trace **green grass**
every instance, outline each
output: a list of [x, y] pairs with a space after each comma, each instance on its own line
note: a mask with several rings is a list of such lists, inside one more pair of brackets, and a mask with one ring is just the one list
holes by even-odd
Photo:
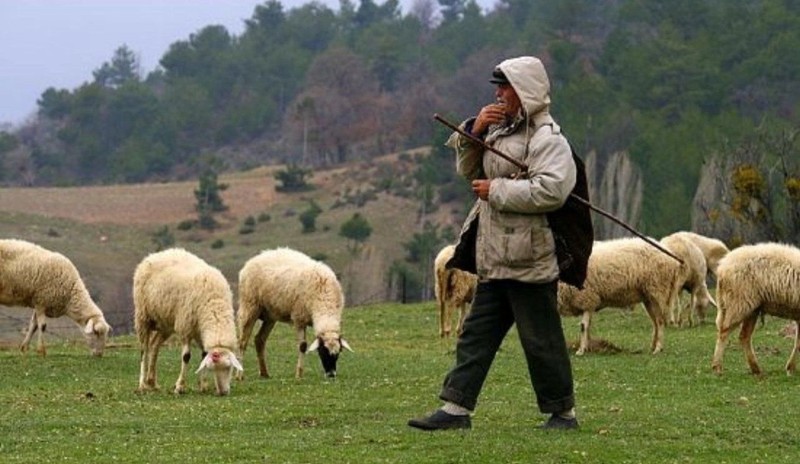
[[[713, 322], [694, 328], [667, 328], [664, 353], [649, 355], [650, 322], [641, 309], [631, 313], [606, 309], [595, 318], [594, 334], [623, 349], [619, 354], [588, 354], [573, 360], [581, 430], [574, 432], [545, 432], [534, 429], [544, 418], [536, 409], [516, 334], [512, 331], [498, 356], [482, 393], [470, 432], [423, 433], [405, 426], [408, 419], [434, 410], [442, 378], [453, 361], [453, 341], [439, 340], [433, 303], [410, 305], [387, 304], [345, 310], [344, 333], [355, 350], [340, 357], [338, 380], [324, 380], [315, 354], [307, 357], [305, 379], [293, 379], [295, 356], [292, 331], [285, 323], [278, 326], [268, 344], [272, 379], [259, 379], [252, 345], [245, 355], [246, 380], [235, 383], [228, 398], [199, 393], [192, 373], [189, 393], [178, 397], [170, 393], [179, 369], [179, 351], [173, 344], [164, 348], [159, 360], [160, 391], [137, 395], [138, 347], [130, 336], [116, 337], [103, 359], [90, 358], [83, 343], [51, 344], [46, 359], [9, 349], [0, 352], [3, 386], [0, 390], [0, 461], [4, 463], [247, 462], [294, 463], [529, 463], [757, 463], [796, 462], [800, 412], [796, 402], [800, 379], [786, 376], [782, 369], [792, 342], [777, 335], [785, 321], [769, 318], [753, 339], [766, 375], [759, 379], [749, 374], [734, 336], [728, 348], [722, 377], [711, 374], [710, 365], [716, 335]], [[577, 318], [563, 319], [569, 340], [577, 340]]]

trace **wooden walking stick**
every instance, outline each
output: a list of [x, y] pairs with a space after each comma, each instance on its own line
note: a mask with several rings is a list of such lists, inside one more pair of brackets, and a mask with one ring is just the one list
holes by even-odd
[[[660, 251], [683, 264], [682, 260], [655, 241], [643, 234], [612, 214], [593, 205], [585, 199], [577, 195], [571, 193], [569, 197], [573, 198], [590, 209], [613, 221]], [[527, 176], [527, 165], [514, 159], [497, 149], [487, 144], [479, 138], [463, 130], [438, 114], [434, 114], [434, 119], [463, 136], [474, 142], [479, 144], [485, 149], [500, 157], [516, 166], [521, 172], [514, 177], [516, 178]]]

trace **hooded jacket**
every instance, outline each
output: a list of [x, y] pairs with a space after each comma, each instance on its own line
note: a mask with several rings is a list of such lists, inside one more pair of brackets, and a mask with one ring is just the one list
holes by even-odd
[[[559, 275], [554, 236], [548, 224], [547, 213], [559, 209], [566, 201], [576, 182], [576, 167], [569, 144], [550, 114], [549, 80], [541, 60], [534, 57], [520, 57], [503, 61], [498, 66], [516, 92], [521, 102], [520, 113], [509, 124], [490, 126], [484, 142], [528, 166], [528, 175], [523, 178], [514, 177], [520, 170], [511, 163], [483, 149], [481, 145], [455, 132], [446, 144], [455, 149], [457, 158], [457, 172], [470, 181], [476, 179], [492, 179], [487, 202], [478, 199], [468, 215], [461, 232], [455, 258], [449, 265], [477, 273], [481, 280], [498, 279], [510, 279], [533, 283], [544, 283], [556, 280]], [[473, 119], [462, 123], [462, 128], [471, 126]]]

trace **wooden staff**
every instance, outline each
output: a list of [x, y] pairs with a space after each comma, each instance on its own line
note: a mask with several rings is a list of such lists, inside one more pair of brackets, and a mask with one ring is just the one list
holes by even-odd
[[[683, 264], [683, 261], [661, 245], [610, 213], [603, 210], [593, 205], [585, 199], [577, 195], [570, 193], [571, 197], [592, 210], [602, 215], [616, 223], [643, 240], [663, 253]], [[497, 149], [487, 144], [479, 138], [465, 131], [443, 118], [438, 113], [434, 115], [434, 119], [463, 136], [480, 145], [485, 149], [499, 156], [519, 168], [521, 172], [513, 177], [515, 178], [523, 177], [527, 175], [527, 165], [519, 161], [514, 159]]]

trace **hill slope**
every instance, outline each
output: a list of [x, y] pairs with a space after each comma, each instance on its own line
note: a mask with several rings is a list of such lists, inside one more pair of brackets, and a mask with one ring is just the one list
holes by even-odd
[[[388, 190], [378, 191], [375, 185], [388, 177], [397, 182], [410, 176], [415, 166], [413, 156], [394, 155], [352, 166], [315, 172], [309, 181], [316, 189], [305, 193], [290, 194], [275, 192], [274, 172], [282, 167], [263, 167], [245, 172], [221, 175], [219, 181], [229, 186], [221, 194], [228, 209], [217, 217], [222, 227], [212, 232], [193, 229], [182, 231], [176, 228], [180, 222], [196, 218], [194, 192], [197, 182], [63, 188], [0, 188], [0, 237], [25, 239], [64, 254], [75, 262], [93, 295], [118, 334], [132, 330], [131, 280], [134, 268], [141, 259], [157, 248], [152, 235], [166, 225], [175, 239], [175, 245], [188, 249], [219, 268], [235, 288], [239, 270], [246, 260], [266, 248], [288, 246], [325, 260], [339, 276], [346, 291], [348, 306], [394, 299], [398, 292], [388, 277], [392, 263], [405, 257], [404, 243], [421, 230], [424, 219], [457, 228], [462, 220], [455, 212], [441, 208], [434, 214], [421, 217], [414, 194], [399, 195]], [[365, 217], [374, 231], [364, 246], [355, 252], [347, 240], [339, 235], [339, 226], [356, 212]], [[0, 320], [0, 334], [16, 340], [31, 311], [6, 310]], [[323, 210], [316, 220], [316, 232], [304, 233], [298, 217], [313, 201]], [[242, 233], [242, 225], [248, 216], [259, 218], [252, 233]], [[224, 246], [212, 249], [213, 242], [222, 242]], [[71, 322], [57, 324], [72, 329]]]

